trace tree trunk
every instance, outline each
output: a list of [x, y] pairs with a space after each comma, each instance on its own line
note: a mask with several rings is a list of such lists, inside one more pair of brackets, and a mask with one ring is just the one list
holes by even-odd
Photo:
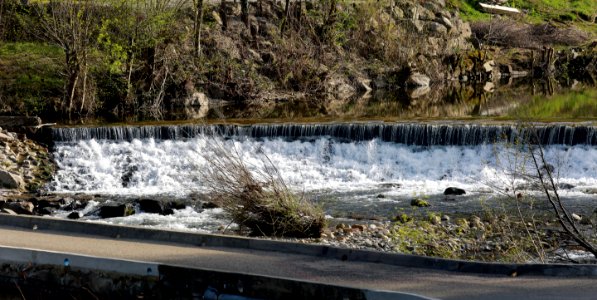
[[220, 17], [222, 21], [222, 30], [225, 31], [227, 30], [228, 26], [228, 22], [227, 17], [225, 0], [222, 0], [220, 6], [219, 11]]
[[196, 9], [195, 13], [194, 30], [194, 35], [195, 57], [199, 57], [201, 53], [201, 31], [203, 16], [203, 0], [196, 0]]
[[4, 38], [4, 26], [2, 22], [3, 18], [4, 10], [4, 0], [0, 0], [0, 40], [3, 40]]
[[249, 27], [249, 4], [248, 0], [241, 0], [241, 19], [245, 24], [248, 29]]
[[281, 28], [281, 32], [284, 32], [288, 24], [290, 17], [290, 0], [286, 0], [285, 3], [285, 15]]

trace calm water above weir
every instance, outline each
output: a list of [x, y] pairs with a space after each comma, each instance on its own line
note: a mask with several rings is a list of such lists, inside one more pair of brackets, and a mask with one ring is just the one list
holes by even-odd
[[[512, 175], [529, 166], [529, 161], [521, 159], [524, 153], [505, 143], [525, 134], [529, 127], [519, 127], [511, 121], [484, 119], [483, 115], [506, 118], [533, 114], [545, 119], [559, 119], [567, 123], [533, 124], [545, 149], [547, 159], [555, 168], [562, 195], [574, 211], [594, 210], [594, 197], [597, 192], [597, 128], [592, 118], [597, 116], [597, 91], [589, 89], [549, 97], [523, 97], [517, 101], [485, 99], [486, 103], [425, 103], [427, 121], [404, 121], [404, 117], [418, 117], [412, 98], [408, 110], [404, 110], [403, 102], [356, 99], [351, 109], [347, 103], [331, 115], [330, 103], [316, 115], [304, 103], [294, 107], [289, 103], [272, 104], [270, 110], [242, 107], [220, 107], [212, 109], [208, 114], [235, 119], [235, 124], [248, 123], [253, 125], [234, 125], [220, 119], [206, 122], [221, 124], [213, 125], [193, 121], [82, 127], [59, 127], [52, 129], [58, 172], [48, 189], [56, 193], [101, 195], [103, 199], [200, 199], [205, 191], [200, 172], [215, 143], [227, 149], [235, 149], [248, 165], [259, 168], [264, 153], [280, 171], [286, 182], [294, 189], [318, 201], [331, 216], [389, 217], [399, 208], [408, 208], [413, 198], [427, 198], [433, 206], [429, 209], [453, 212], [477, 211], [489, 202], [503, 198], [503, 194], [518, 192], [533, 193], [537, 190], [528, 179]], [[188, 208], [171, 216], [153, 216], [146, 214], [116, 219], [111, 222], [183, 229], [211, 229], [226, 221], [218, 221], [220, 210], [201, 212]], [[452, 186], [466, 189], [467, 196], [450, 200], [443, 196], [444, 189]], [[452, 117], [460, 120], [431, 120], [430, 119]], [[99, 203], [93, 202], [85, 210], [90, 211]]]

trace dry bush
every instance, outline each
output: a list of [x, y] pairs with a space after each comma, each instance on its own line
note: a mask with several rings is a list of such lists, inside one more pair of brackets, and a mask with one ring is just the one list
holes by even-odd
[[486, 44], [507, 47], [530, 48], [540, 48], [544, 46], [562, 45], [571, 46], [580, 45], [588, 39], [586, 34], [573, 28], [563, 28], [557, 27], [551, 24], [536, 24], [534, 25], [522, 23], [512, 20], [495, 18], [490, 21], [475, 22], [470, 25], [474, 36], [479, 44]]
[[220, 203], [225, 211], [235, 223], [250, 230], [250, 235], [256, 236], [299, 237], [319, 237], [326, 224], [323, 211], [305, 198], [292, 192], [285, 183], [277, 169], [265, 154], [261, 153], [261, 166], [252, 166], [244, 162], [236, 149], [230, 149], [218, 139], [213, 139], [209, 142], [208, 149], [203, 156], [207, 161], [207, 166], [202, 172], [202, 176], [213, 202]]

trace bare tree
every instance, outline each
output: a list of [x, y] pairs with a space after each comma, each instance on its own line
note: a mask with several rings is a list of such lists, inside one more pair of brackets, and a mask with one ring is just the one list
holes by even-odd
[[94, 13], [94, 6], [92, 1], [85, 1], [69, 0], [57, 1], [51, 0], [49, 3], [36, 5], [36, 11], [39, 16], [40, 21], [41, 33], [48, 41], [57, 45], [63, 49], [65, 54], [65, 73], [67, 80], [65, 86], [65, 94], [62, 106], [62, 111], [70, 115], [78, 107], [79, 112], [82, 112], [87, 104], [88, 71], [89, 67], [88, 65], [89, 53], [94, 41], [92, 34], [93, 27], [92, 20]]
[[203, 21], [203, 0], [194, 0], [195, 8], [194, 31], [194, 43], [195, 57], [199, 57], [201, 53], [201, 29]]
[[4, 7], [4, 0], [0, 0], [0, 39], [3, 38], [4, 28], [4, 26], [2, 22], [3, 21]]
[[225, 0], [222, 0], [220, 4], [219, 10], [219, 14], [222, 22], [222, 30], [225, 31], [227, 30], [228, 26], [227, 14], [226, 9], [226, 4]]
[[558, 188], [553, 175], [553, 170], [549, 165], [547, 161], [536, 130], [531, 129], [530, 135], [527, 142], [535, 171], [541, 187], [555, 214], [560, 225], [569, 236], [582, 247], [597, 257], [597, 247], [590, 242], [578, 227], [576, 222], [572, 215], [564, 205], [558, 192]]
[[249, 27], [249, 4], [248, 0], [241, 0], [241, 19], [245, 24], [248, 29]]

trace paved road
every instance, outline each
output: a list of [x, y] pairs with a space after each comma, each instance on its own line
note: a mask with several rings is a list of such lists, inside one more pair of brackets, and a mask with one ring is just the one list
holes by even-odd
[[389, 290], [413, 293], [443, 299], [597, 299], [597, 279], [583, 278], [527, 277], [484, 276], [419, 269], [371, 263], [351, 262], [301, 255], [249, 250], [200, 247], [172, 244], [115, 239], [85, 235], [75, 235], [46, 231], [23, 230], [5, 227], [0, 227], [0, 245], [79, 254], [111, 258], [144, 261], [183, 266], [221, 270], [298, 279], [333, 284], [380, 290]]

